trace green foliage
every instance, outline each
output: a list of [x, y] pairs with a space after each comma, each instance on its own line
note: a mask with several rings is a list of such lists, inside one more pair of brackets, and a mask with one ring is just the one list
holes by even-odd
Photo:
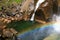
[[0, 9], [1, 11], [1, 6], [6, 6], [10, 5], [14, 2], [18, 4], [23, 1], [21, 0], [1, 0], [0, 3]]
[[23, 0], [15, 0], [15, 2], [19, 3]]
[[1, 7], [0, 5], [0, 10], [2, 10]]

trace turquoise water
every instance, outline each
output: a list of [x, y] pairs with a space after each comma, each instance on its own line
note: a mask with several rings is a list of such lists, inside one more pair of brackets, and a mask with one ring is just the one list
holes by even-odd
[[[19, 40], [42, 40], [46, 38], [48, 36], [53, 33], [54, 30], [52, 26], [50, 25], [48, 25], [48, 26], [40, 28], [37, 28], [33, 30], [25, 32], [25, 33], [17, 35], [19, 36], [17, 37], [21, 39]], [[52, 32], [52, 30], [53, 30], [53, 31]]]
[[[17, 36], [18, 39], [20, 39], [20, 40], [44, 40], [45, 38], [49, 37], [51, 34], [53, 34], [53, 36], [52, 39], [54, 39], [54, 40], [60, 40], [60, 34], [59, 34], [55, 32], [54, 28], [54, 29], [52, 24], [47, 24], [45, 26], [39, 26], [36, 28], [36, 26], [35, 25], [39, 24], [35, 22], [31, 22], [31, 21], [15, 21], [10, 23], [7, 26], [10, 28], [13, 28], [16, 29], [18, 32], [22, 32], [22, 30], [26, 30], [26, 31], [23, 32], [23, 33], [20, 33]], [[26, 30], [26, 29], [31, 28], [30, 30]], [[56, 33], [56, 35], [53, 34], [55, 32]], [[53, 38], [53, 37], [56, 37], [56, 38]], [[56, 36], [57, 36], [57, 37]], [[51, 38], [50, 38], [51, 39]]]

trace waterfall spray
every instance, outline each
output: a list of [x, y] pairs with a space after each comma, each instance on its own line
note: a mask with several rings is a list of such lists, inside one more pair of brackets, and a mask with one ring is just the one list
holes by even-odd
[[42, 3], [46, 0], [38, 0], [38, 3], [37, 1], [36, 6], [33, 14], [30, 20], [30, 21], [34, 21], [34, 19], [35, 13], [37, 9], [41, 4]]
[[54, 22], [53, 27], [56, 32], [60, 33], [60, 16], [56, 15], [53, 15], [53, 20]]

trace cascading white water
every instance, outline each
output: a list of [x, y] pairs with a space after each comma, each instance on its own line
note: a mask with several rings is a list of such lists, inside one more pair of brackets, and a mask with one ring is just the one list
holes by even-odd
[[57, 15], [53, 15], [53, 19], [54, 23], [53, 22], [53, 27], [56, 32], [60, 33], [60, 16]]
[[38, 0], [38, 3], [37, 1], [36, 6], [33, 14], [30, 20], [30, 21], [34, 21], [34, 19], [35, 13], [37, 9], [41, 4], [42, 3], [46, 0]]
[[36, 6], [34, 11], [34, 13], [37, 9], [41, 4], [42, 3], [46, 0], [38, 0], [38, 3], [37, 1]]

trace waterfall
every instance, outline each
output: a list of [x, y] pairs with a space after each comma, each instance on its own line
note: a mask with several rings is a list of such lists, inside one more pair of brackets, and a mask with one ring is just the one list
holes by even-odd
[[46, 0], [38, 0], [38, 2], [36, 4], [34, 12], [30, 20], [30, 21], [34, 21], [35, 13], [38, 8], [41, 4], [42, 3]]
[[57, 15], [53, 15], [53, 18], [52, 18], [54, 22], [53, 27], [56, 32], [60, 33], [60, 16]]

